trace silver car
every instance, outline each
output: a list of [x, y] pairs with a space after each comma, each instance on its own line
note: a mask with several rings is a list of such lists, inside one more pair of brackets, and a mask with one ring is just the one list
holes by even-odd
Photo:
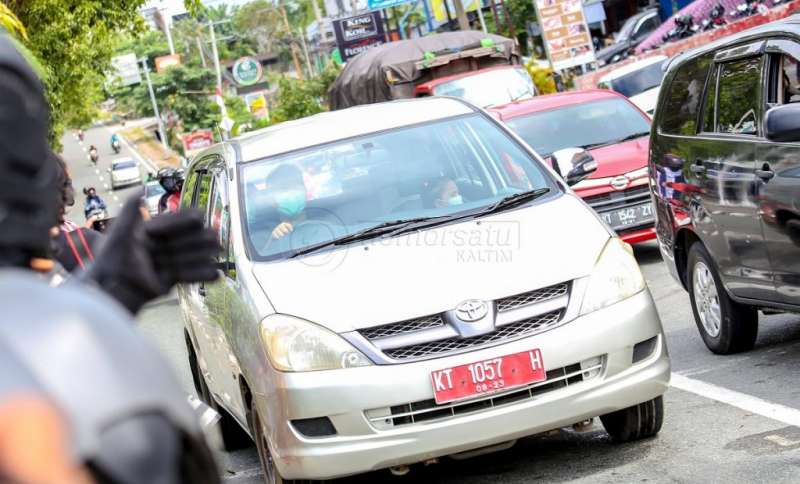
[[142, 177], [139, 165], [133, 158], [119, 158], [112, 161], [108, 170], [111, 180], [111, 186], [112, 190], [125, 186], [142, 183]]
[[254, 439], [269, 483], [298, 479], [326, 479], [389, 468], [400, 474], [411, 464], [449, 455], [466, 456], [509, 447], [516, 439], [599, 417], [612, 438], [622, 442], [655, 435], [663, 423], [662, 393], [668, 388], [670, 365], [659, 318], [632, 251], [567, 187], [591, 172], [597, 165], [582, 152], [558, 163], [563, 180], [515, 135], [481, 110], [457, 99], [433, 97], [350, 108], [281, 124], [211, 147], [196, 157], [188, 169], [182, 204], [200, 208], [219, 237], [221, 279], [213, 284], [183, 285], [179, 291], [191, 367], [199, 396], [222, 412], [222, 438], [229, 449]]

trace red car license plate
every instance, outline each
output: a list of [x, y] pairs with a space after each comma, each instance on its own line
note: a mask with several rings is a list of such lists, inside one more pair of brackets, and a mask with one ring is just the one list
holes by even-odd
[[441, 404], [481, 395], [499, 392], [508, 389], [546, 380], [542, 356], [539, 349], [532, 350], [432, 372], [431, 377], [436, 404]]

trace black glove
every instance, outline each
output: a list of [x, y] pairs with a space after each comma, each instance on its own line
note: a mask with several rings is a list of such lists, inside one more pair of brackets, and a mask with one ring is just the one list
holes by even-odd
[[167, 293], [177, 282], [198, 282], [215, 280], [219, 275], [213, 258], [220, 252], [215, 233], [203, 227], [203, 217], [197, 212], [185, 211], [160, 217], [146, 222], [140, 212], [141, 198], [138, 194], [127, 201], [115, 221], [87, 276], [134, 314], [146, 303]]

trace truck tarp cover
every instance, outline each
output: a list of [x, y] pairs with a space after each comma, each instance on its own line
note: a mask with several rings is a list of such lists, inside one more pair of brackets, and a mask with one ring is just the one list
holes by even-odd
[[[495, 64], [511, 64], [515, 55], [513, 40], [500, 36], [474, 31], [461, 31], [444, 33], [418, 38], [388, 43], [368, 50], [351, 59], [337, 78], [330, 90], [330, 105], [333, 110], [346, 108], [352, 106], [413, 97], [414, 83], [430, 81], [430, 73], [417, 69], [415, 64], [423, 60], [426, 52], [431, 52], [438, 56], [481, 47], [481, 40], [489, 38], [499, 50], [491, 59]], [[395, 81], [391, 86], [387, 81], [387, 70]]]

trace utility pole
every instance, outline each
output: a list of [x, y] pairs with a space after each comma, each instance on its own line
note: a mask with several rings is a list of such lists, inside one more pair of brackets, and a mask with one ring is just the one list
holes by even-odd
[[195, 36], [197, 46], [201, 60], [201, 61], [203, 68], [207, 68], [207, 64], [205, 56], [203, 50], [201, 41], [199, 36], [197, 36], [196, 38]]
[[158, 108], [151, 81], [149, 74], [149, 70], [147, 66], [147, 58], [143, 58], [139, 60], [142, 64], [150, 96], [153, 109], [157, 122], [158, 130], [161, 141], [164, 148], [167, 148], [167, 142], [160, 114]]
[[222, 76], [216, 40], [216, 36], [213, 21], [209, 20], [208, 24], [210, 32], [213, 58], [216, 74], [217, 82], [216, 99], [221, 111], [222, 119], [220, 126], [222, 129], [222, 136], [223, 140], [229, 139], [229, 133], [232, 123], [228, 117], [227, 112], [222, 95]]
[[287, 34], [290, 38], [290, 48], [292, 55], [293, 61], [297, 75], [300, 80], [304, 79], [302, 68], [297, 52], [296, 45], [291, 41], [292, 33], [288, 20], [288, 17], [284, 5], [281, 3], [279, 7], [284, 21], [284, 23]]
[[482, 11], [483, 5], [483, 4], [482, 0], [478, 0], [478, 6], [477, 11], [481, 27], [482, 30], [484, 34], [487, 34], [488, 32], [484, 16]]
[[459, 30], [466, 31], [470, 30], [470, 26], [463, 3], [463, 0], [454, 0], [454, 4], [456, 12], [456, 16], [458, 21], [459, 26]]

